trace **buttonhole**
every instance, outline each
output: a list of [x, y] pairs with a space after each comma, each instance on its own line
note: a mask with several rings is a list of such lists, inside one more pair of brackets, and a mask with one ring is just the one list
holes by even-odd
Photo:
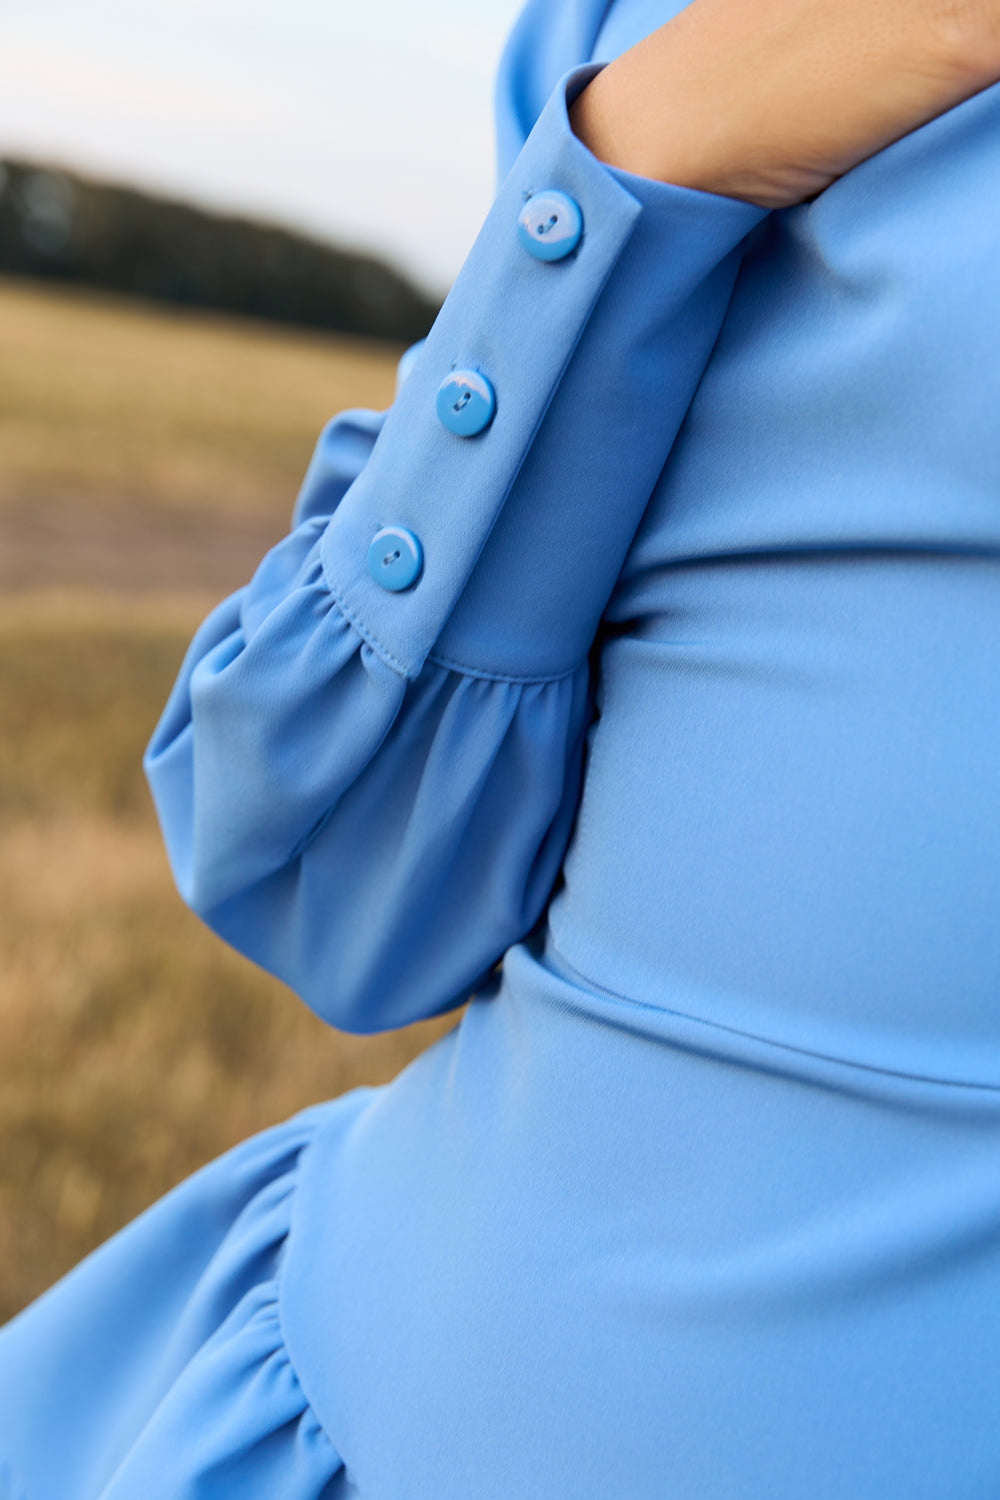
[[384, 556], [382, 560], [383, 566], [387, 566], [398, 560], [401, 555], [400, 551], [398, 549]]

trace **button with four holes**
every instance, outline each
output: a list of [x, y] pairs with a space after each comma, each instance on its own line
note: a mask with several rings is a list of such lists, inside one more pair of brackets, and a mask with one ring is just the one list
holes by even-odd
[[581, 237], [583, 225], [582, 212], [573, 198], [556, 189], [546, 189], [533, 194], [525, 203], [518, 220], [518, 237], [523, 247], [538, 260], [550, 262], [562, 259], [576, 249]]
[[493, 419], [496, 408], [496, 397], [492, 385], [479, 371], [468, 369], [458, 369], [451, 372], [442, 382], [437, 392], [436, 408], [439, 419], [446, 429], [459, 436], [470, 437], [482, 432]]
[[401, 591], [411, 586], [419, 576], [422, 569], [423, 557], [421, 544], [417, 536], [407, 528], [389, 525], [378, 530], [369, 547], [367, 559], [370, 574], [379, 585], [389, 591]]

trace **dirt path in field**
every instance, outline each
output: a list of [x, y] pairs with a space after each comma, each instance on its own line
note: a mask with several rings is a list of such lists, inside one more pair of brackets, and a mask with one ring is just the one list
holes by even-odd
[[0, 506], [0, 595], [52, 587], [123, 592], [150, 591], [227, 593], [248, 581], [264, 553], [280, 539], [287, 524], [258, 517], [234, 518], [207, 511], [182, 513], [139, 506], [96, 504], [68, 494], [42, 500], [12, 501]]
[[0, 596], [37, 590], [223, 594], [247, 581], [266, 550], [286, 532], [295, 497], [321, 430], [333, 413], [357, 406], [381, 410], [392, 401], [399, 348], [210, 315], [147, 307], [128, 299], [0, 279]]

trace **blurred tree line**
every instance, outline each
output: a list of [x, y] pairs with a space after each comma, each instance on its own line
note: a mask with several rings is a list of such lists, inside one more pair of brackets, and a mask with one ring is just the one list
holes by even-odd
[[222, 215], [37, 164], [9, 159], [0, 163], [0, 269], [2, 273], [68, 281], [188, 306], [215, 309], [286, 323], [411, 343], [427, 334], [438, 308], [403, 277], [376, 259], [343, 251], [291, 231]]

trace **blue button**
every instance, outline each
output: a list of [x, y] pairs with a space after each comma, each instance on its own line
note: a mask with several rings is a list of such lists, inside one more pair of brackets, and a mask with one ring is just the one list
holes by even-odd
[[489, 381], [476, 370], [463, 369], [453, 371], [441, 384], [437, 392], [436, 407], [439, 419], [448, 430], [462, 437], [474, 436], [485, 429], [492, 421], [496, 408], [495, 392]]
[[378, 531], [370, 544], [367, 560], [370, 574], [380, 586], [391, 591], [400, 591], [407, 588], [416, 581], [422, 569], [423, 554], [420, 542], [414, 533], [403, 527], [387, 526]]
[[582, 214], [578, 204], [566, 194], [554, 189], [546, 189], [533, 194], [526, 202], [518, 220], [518, 234], [521, 244], [534, 258], [549, 262], [562, 259], [576, 249], [581, 237], [583, 225]]

